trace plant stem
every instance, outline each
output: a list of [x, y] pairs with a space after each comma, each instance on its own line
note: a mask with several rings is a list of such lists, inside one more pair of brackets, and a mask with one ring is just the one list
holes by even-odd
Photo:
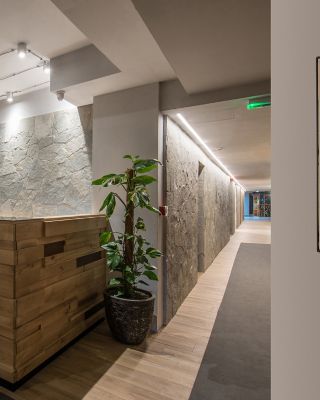
[[[134, 191], [134, 184], [133, 180], [134, 176], [134, 169], [127, 169], [127, 203], [125, 221], [125, 234], [130, 236], [134, 235], [134, 205], [132, 201], [129, 196], [130, 196], [130, 192]], [[133, 267], [134, 255], [134, 243], [133, 236], [128, 239], [125, 235], [124, 251], [125, 249], [124, 256], [125, 266]], [[131, 290], [132, 292], [132, 287], [126, 285], [125, 289], [126, 295], [130, 295]], [[124, 280], [126, 283], [127, 281], [125, 278]]]

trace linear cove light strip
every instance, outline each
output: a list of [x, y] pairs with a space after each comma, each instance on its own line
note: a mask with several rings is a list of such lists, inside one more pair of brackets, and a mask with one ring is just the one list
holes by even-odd
[[177, 112], [177, 116], [179, 119], [184, 125], [194, 136], [206, 150], [212, 157], [216, 162], [233, 180], [240, 186], [242, 190], [246, 191], [246, 188], [238, 182], [238, 181], [229, 170], [218, 158], [211, 150], [206, 144], [195, 130], [185, 118], [182, 114], [178, 113]]

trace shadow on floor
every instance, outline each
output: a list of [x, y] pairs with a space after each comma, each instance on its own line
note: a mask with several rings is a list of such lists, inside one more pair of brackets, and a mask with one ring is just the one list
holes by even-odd
[[32, 377], [13, 393], [0, 387], [0, 393], [6, 394], [16, 400], [77, 400], [84, 399], [87, 393], [90, 392], [106, 373], [129, 347], [115, 341], [112, 337], [106, 322], [103, 322], [87, 335], [81, 339]]

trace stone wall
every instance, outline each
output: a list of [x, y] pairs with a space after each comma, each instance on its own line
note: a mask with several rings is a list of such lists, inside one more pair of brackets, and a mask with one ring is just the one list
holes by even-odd
[[19, 120], [11, 120], [4, 124], [0, 124], [0, 215], [29, 217], [63, 215], [91, 213], [91, 163], [92, 123], [92, 106], [84, 106], [77, 109], [61, 111]]
[[236, 186], [234, 182], [232, 181], [230, 181], [229, 190], [229, 204], [231, 216], [230, 221], [230, 233], [232, 236], [235, 232], [236, 226]]
[[241, 222], [241, 190], [239, 186], [236, 186], [236, 213], [237, 219], [236, 217], [237, 222], [236, 227], [238, 228], [240, 226]]
[[[199, 230], [204, 229], [204, 269], [206, 269], [229, 240], [231, 220], [234, 216], [234, 211], [230, 207], [230, 196], [229, 192], [230, 178], [221, 169], [211, 162], [196, 144], [174, 123], [167, 118], [166, 141], [166, 162], [167, 202], [168, 208], [166, 246], [167, 260], [165, 284], [165, 295], [166, 301], [165, 310], [167, 322], [172, 318], [183, 301], [197, 282], [198, 274], [198, 257], [199, 245], [198, 240]], [[203, 206], [203, 224], [199, 223], [199, 207]], [[200, 181], [203, 180], [203, 200], [201, 196]]]

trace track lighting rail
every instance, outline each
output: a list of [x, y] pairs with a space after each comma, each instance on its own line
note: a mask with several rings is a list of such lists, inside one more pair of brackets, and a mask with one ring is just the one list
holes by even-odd
[[[18, 42], [16, 49], [11, 48], [0, 52], [0, 57], [11, 53], [16, 52], [18, 57], [23, 60], [28, 54], [34, 55], [33, 56], [38, 59], [38, 63], [36, 65], [2, 76], [0, 76], [0, 82], [17, 76], [25, 73], [42, 67], [45, 73], [50, 73], [50, 60], [44, 58], [38, 54], [28, 47], [26, 42]], [[4, 94], [0, 95], [0, 99], [6, 98], [9, 103], [12, 103], [14, 94], [23, 92], [27, 90], [41, 86], [50, 81], [47, 81], [18, 91], [8, 91]]]
[[42, 67], [42, 65], [38, 64], [38, 65], [31, 67], [25, 69], [17, 72], [13, 73], [0, 77], [0, 81], [2, 81], [16, 76], [32, 70]]
[[[50, 81], [45, 81], [28, 87], [27, 87], [21, 90], [17, 90], [12, 92], [8, 92], [4, 94], [0, 94], [0, 100], [6, 98], [8, 101], [8, 93], [10, 96], [10, 98], [13, 98], [13, 94], [14, 95], [18, 93], [22, 93], [27, 91], [33, 89], [40, 87], [46, 84], [50, 83]], [[12, 102], [12, 99], [11, 101], [8, 102]]]
[[0, 57], [11, 53], [16, 51], [16, 49], [10, 49], [0, 52]]

